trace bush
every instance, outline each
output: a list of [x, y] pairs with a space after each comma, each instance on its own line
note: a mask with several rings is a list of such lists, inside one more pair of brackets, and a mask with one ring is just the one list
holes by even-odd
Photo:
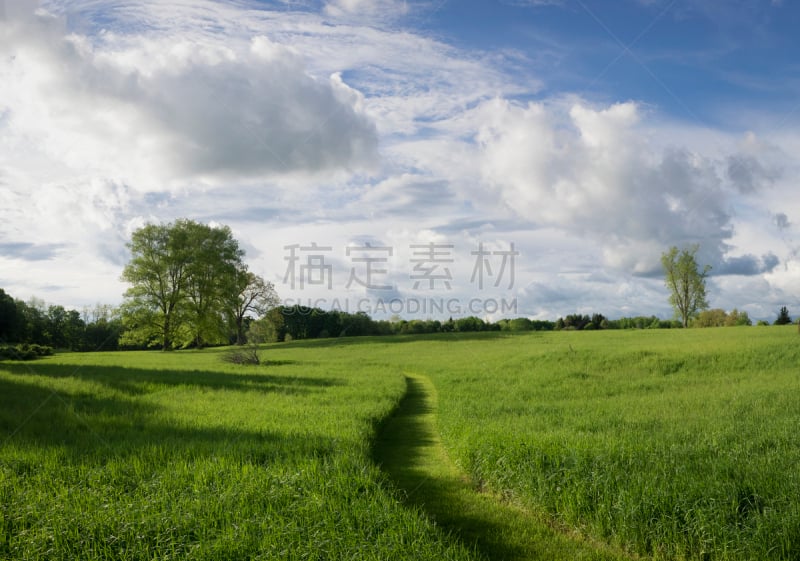
[[15, 347], [8, 345], [0, 345], [0, 360], [32, 360], [44, 356], [49, 356], [54, 353], [53, 348], [45, 345], [31, 344], [20, 344]]
[[18, 351], [13, 347], [5, 345], [0, 346], [0, 360], [22, 360]]
[[234, 364], [249, 365], [256, 365], [260, 364], [260, 358], [258, 353], [258, 349], [256, 345], [246, 345], [232, 348], [224, 353], [222, 356], [223, 361]]
[[29, 345], [29, 350], [37, 356], [50, 356], [54, 354], [54, 349], [49, 346], [34, 344]]

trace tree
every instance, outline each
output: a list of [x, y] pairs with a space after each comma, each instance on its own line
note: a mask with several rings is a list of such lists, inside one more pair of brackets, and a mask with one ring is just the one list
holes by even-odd
[[228, 227], [213, 227], [182, 219], [170, 224], [148, 224], [134, 232], [128, 246], [133, 257], [122, 273], [122, 279], [132, 285], [126, 292], [121, 312], [126, 331], [122, 342], [129, 344], [159, 344], [163, 350], [171, 350], [177, 341], [186, 344], [193, 342], [200, 343], [211, 336], [224, 317], [223, 294], [235, 285], [234, 273], [241, 264], [243, 254]]
[[184, 342], [200, 347], [208, 343], [227, 343], [229, 338], [226, 318], [227, 305], [232, 295], [238, 292], [237, 280], [239, 271], [245, 268], [242, 259], [244, 254], [227, 226], [213, 228], [203, 224], [189, 223], [189, 232], [194, 250], [188, 268], [187, 286], [188, 322], [190, 327], [191, 339]]
[[179, 322], [180, 306], [185, 296], [190, 252], [187, 247], [188, 237], [184, 220], [173, 224], [164, 225], [148, 224], [133, 232], [131, 240], [127, 245], [133, 257], [123, 271], [122, 280], [132, 284], [125, 294], [126, 301], [122, 305], [123, 320], [128, 330], [124, 338], [130, 342], [148, 344], [159, 341], [163, 350], [170, 350]]
[[236, 273], [236, 290], [231, 293], [233, 297], [229, 304], [230, 312], [236, 332], [236, 345], [243, 345], [246, 341], [245, 330], [246, 332], [245, 318], [252, 313], [262, 318], [273, 308], [279, 305], [280, 301], [273, 284], [256, 275], [245, 268], [241, 268]]
[[705, 310], [699, 313], [692, 323], [692, 327], [698, 327], [702, 328], [709, 327], [721, 327], [726, 325], [729, 320], [729, 315], [722, 309], [717, 308], [713, 309]]
[[26, 302], [16, 299], [18, 319], [18, 331], [16, 339], [20, 342], [26, 342], [44, 345], [48, 344], [47, 331], [47, 306], [45, 302], [38, 298], [32, 297]]
[[773, 325], [786, 325], [792, 323], [792, 321], [786, 306], [780, 308], [778, 316]]
[[0, 287], [0, 342], [12, 341], [16, 339], [19, 331], [19, 319], [17, 311], [17, 306], [13, 298]]
[[725, 326], [751, 326], [752, 322], [747, 312], [745, 311], [739, 311], [738, 309], [734, 308], [730, 314], [727, 316]]
[[665, 274], [665, 283], [670, 292], [669, 301], [675, 311], [676, 316], [680, 319], [683, 327], [687, 327], [690, 319], [699, 311], [706, 309], [708, 305], [706, 298], [706, 286], [705, 281], [711, 267], [707, 265], [700, 271], [695, 257], [700, 245], [696, 244], [679, 251], [677, 247], [671, 247], [669, 251], [663, 253], [661, 259]]

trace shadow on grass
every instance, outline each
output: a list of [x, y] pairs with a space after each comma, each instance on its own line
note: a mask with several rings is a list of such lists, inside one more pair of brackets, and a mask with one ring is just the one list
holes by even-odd
[[[239, 427], [218, 427], [171, 420], [169, 416], [159, 414], [162, 408], [138, 399], [121, 396], [99, 396], [89, 392], [64, 393], [20, 378], [0, 377], [0, 450], [7, 445], [30, 451], [41, 448], [56, 450], [67, 459], [99, 463], [141, 455], [151, 456], [155, 466], [164, 458], [194, 458], [208, 456], [233, 456], [244, 462], [266, 465], [276, 458], [292, 457], [325, 456], [333, 454], [335, 444], [332, 439], [307, 435], [292, 435], [263, 430], [246, 430]], [[23, 461], [0, 455], [0, 467], [5, 466], [19, 473], [32, 468]]]
[[493, 561], [528, 560], [599, 560], [607, 561], [625, 559], [621, 555], [557, 532], [543, 519], [487, 493], [479, 493], [450, 461], [440, 441], [436, 425], [436, 403], [435, 390], [427, 378], [407, 376], [407, 393], [393, 416], [386, 421], [373, 450], [373, 457], [403, 493], [407, 502], [427, 513], [441, 528], [472, 548], [482, 557]]
[[[270, 392], [289, 394], [302, 394], [328, 387], [345, 385], [345, 381], [335, 378], [313, 378], [277, 375], [258, 372], [248, 373], [232, 373], [223, 371], [138, 369], [119, 366], [67, 365], [41, 361], [34, 363], [2, 363], [2, 370], [18, 376], [34, 375], [55, 378], [72, 378], [96, 382], [118, 391], [131, 395], [140, 395], [168, 387], [180, 386], [195, 387], [212, 390], [228, 390]], [[272, 361], [267, 366], [286, 365], [292, 361]]]

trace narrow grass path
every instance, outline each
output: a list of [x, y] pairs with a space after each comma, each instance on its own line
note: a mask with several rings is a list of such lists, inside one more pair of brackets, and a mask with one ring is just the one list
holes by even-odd
[[405, 491], [408, 503], [420, 507], [442, 528], [476, 551], [480, 557], [491, 561], [534, 560], [595, 560], [599, 561], [631, 559], [620, 553], [554, 529], [542, 518], [506, 502], [491, 494], [477, 492], [449, 459], [441, 442], [436, 424], [437, 408], [436, 388], [428, 378], [418, 375], [407, 375], [407, 392], [396, 413], [386, 424], [375, 445], [375, 458], [399, 488]]

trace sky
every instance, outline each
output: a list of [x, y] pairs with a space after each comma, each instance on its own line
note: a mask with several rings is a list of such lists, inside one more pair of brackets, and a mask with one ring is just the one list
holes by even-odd
[[751, 318], [774, 320], [781, 305], [800, 315], [800, 161], [800, 4], [786, 0], [233, 0], [0, 0], [0, 287], [18, 299], [38, 298], [70, 308], [121, 303], [127, 286], [119, 277], [130, 256], [126, 244], [135, 228], [185, 218], [229, 227], [245, 251], [248, 268], [273, 283], [284, 303], [367, 313], [376, 318], [523, 317], [552, 320], [569, 313], [672, 317], [659, 258], [668, 248], [697, 245], [699, 265], [711, 265], [707, 295], [711, 307], [747, 311]]

